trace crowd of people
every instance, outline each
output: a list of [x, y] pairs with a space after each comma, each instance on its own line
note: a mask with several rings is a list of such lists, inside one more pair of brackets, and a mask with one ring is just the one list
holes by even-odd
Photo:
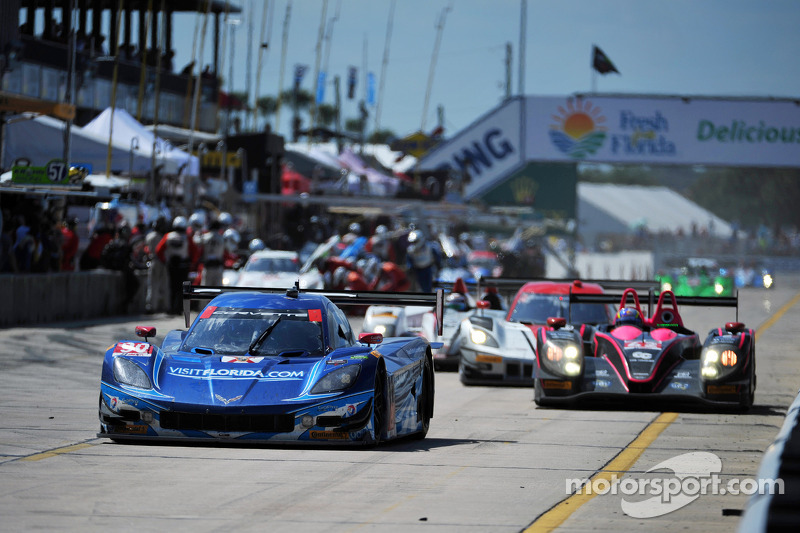
[[[463, 232], [456, 240], [428, 229], [382, 217], [351, 222], [354, 218], [330, 219], [311, 216], [301, 220], [302, 229], [263, 241], [242, 226], [242, 221], [229, 213], [199, 210], [188, 216], [160, 216], [146, 224], [142, 218], [132, 221], [112, 206], [98, 211], [83, 239], [79, 234], [77, 219], [56, 216], [57, 211], [28, 205], [24, 209], [3, 211], [0, 267], [4, 273], [16, 273], [88, 271], [100, 268], [123, 272], [125, 304], [130, 303], [143, 288], [146, 312], [182, 313], [182, 283], [188, 280], [207, 286], [223, 286], [223, 271], [241, 268], [250, 253], [266, 248], [305, 250], [303, 260], [318, 246], [329, 245], [313, 264], [322, 276], [325, 288], [337, 290], [417, 291], [430, 292], [434, 287], [434, 280], [450, 271], [469, 277], [468, 254], [476, 244]], [[498, 265], [509, 255], [497, 254]], [[515, 261], [506, 261], [510, 271]]]

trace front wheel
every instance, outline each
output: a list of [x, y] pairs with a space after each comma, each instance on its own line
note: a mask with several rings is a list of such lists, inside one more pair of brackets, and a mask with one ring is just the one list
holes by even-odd
[[375, 374], [375, 379], [373, 401], [373, 423], [374, 443], [377, 444], [381, 442], [386, 429], [386, 408], [387, 404], [386, 395], [386, 373], [383, 367], [380, 365]]

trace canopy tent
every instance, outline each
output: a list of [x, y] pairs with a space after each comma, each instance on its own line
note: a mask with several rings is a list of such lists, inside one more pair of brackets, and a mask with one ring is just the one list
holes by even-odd
[[162, 138], [156, 138], [153, 132], [140, 123], [124, 109], [117, 108], [115, 109], [107, 108], [82, 128], [82, 131], [108, 138], [113, 116], [113, 127], [111, 131], [114, 141], [126, 145], [131, 149], [136, 146], [136, 151], [152, 159], [153, 150], [156, 150], [156, 166], [163, 165], [162, 173], [171, 174], [178, 174], [199, 175], [199, 162], [197, 156], [191, 156], [186, 152], [176, 148]]
[[[63, 158], [65, 122], [46, 116], [31, 116], [11, 120], [5, 125], [3, 162], [9, 167], [18, 159], [26, 160], [30, 166], [45, 166], [50, 160]], [[89, 132], [84, 132], [81, 127], [72, 126], [71, 162], [89, 166], [92, 172], [102, 173], [106, 172], [108, 152], [108, 139]], [[129, 143], [113, 142], [111, 153], [111, 171], [115, 173], [148, 173], [151, 168], [150, 158], [139, 152], [131, 152]]]

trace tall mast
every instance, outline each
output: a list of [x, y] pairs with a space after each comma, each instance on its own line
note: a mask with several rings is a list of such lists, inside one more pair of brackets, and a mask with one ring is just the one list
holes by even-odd
[[375, 115], [375, 131], [378, 131], [380, 127], [380, 118], [382, 103], [382, 99], [386, 75], [389, 59], [389, 53], [391, 37], [393, 27], [393, 23], [396, 0], [391, 0], [389, 15], [387, 22], [387, 26], [385, 44], [380, 76]]
[[453, 8], [451, 3], [447, 8], [443, 9], [437, 23], [437, 31], [429, 72], [421, 123], [421, 130], [424, 131], [426, 126], [427, 115], [429, 103], [438, 54], [445, 22], [447, 13]]

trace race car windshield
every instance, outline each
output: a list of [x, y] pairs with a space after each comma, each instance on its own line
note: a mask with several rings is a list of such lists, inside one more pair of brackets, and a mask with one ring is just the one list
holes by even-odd
[[211, 312], [204, 311], [184, 341], [182, 350], [223, 355], [243, 355], [247, 354], [260, 356], [293, 355], [308, 355], [319, 356], [324, 355], [322, 321], [309, 321], [309, 311], [224, 308], [216, 308]]
[[[569, 297], [565, 295], [549, 295], [529, 293], [521, 295], [510, 316], [510, 321], [537, 324], [544, 324], [551, 317], [562, 317], [567, 318], [569, 313]], [[571, 305], [571, 323], [592, 324], [608, 323], [610, 319], [607, 307], [602, 304], [593, 304], [580, 303]]]
[[296, 259], [286, 258], [270, 258], [260, 258], [249, 261], [243, 271], [252, 272], [270, 273], [277, 272], [288, 272], [295, 273], [299, 272], [299, 263]]

